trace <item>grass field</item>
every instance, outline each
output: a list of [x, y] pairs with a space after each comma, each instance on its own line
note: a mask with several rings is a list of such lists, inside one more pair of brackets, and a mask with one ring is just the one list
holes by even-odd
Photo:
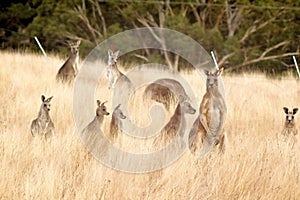
[[[0, 161], [0, 199], [213, 199], [300, 199], [300, 140], [292, 147], [287, 143], [277, 139], [277, 135], [281, 133], [285, 116], [282, 107], [286, 106], [290, 108], [299, 106], [300, 94], [300, 84], [294, 78], [290, 77], [279, 80], [268, 79], [261, 75], [255, 74], [232, 76], [226, 75], [226, 70], [223, 77], [226, 93], [228, 112], [225, 127], [228, 137], [228, 146], [223, 156], [213, 153], [201, 161], [187, 152], [176, 162], [162, 171], [142, 174], [133, 174], [116, 171], [102, 165], [87, 152], [81, 142], [74, 127], [72, 115], [73, 88], [62, 87], [55, 82], [55, 75], [59, 67], [63, 64], [63, 59], [56, 57], [50, 57], [50, 64], [41, 55], [0, 52]], [[56, 133], [54, 138], [46, 142], [31, 137], [30, 130], [30, 123], [37, 115], [41, 102], [40, 98], [41, 94], [54, 97], [52, 102], [50, 114], [55, 125]], [[197, 93], [198, 106], [202, 98], [204, 85], [203, 81], [199, 81], [190, 74], [186, 76]], [[130, 149], [130, 140], [125, 140], [125, 147]], [[99, 94], [99, 98], [103, 99], [108, 94]], [[300, 124], [299, 113], [296, 117]]]

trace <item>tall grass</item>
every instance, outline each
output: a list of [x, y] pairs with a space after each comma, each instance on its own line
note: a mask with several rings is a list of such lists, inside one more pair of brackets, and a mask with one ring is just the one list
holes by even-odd
[[[277, 139], [277, 135], [282, 131], [284, 119], [283, 106], [294, 107], [299, 106], [300, 92], [300, 86], [298, 82], [291, 78], [279, 80], [270, 80], [258, 74], [233, 76], [224, 76], [228, 113], [225, 128], [228, 135], [228, 145], [223, 156], [213, 153], [203, 160], [199, 160], [187, 152], [176, 162], [162, 171], [142, 174], [132, 174], [116, 171], [104, 166], [88, 153], [77, 135], [72, 116], [72, 101], [73, 89], [60, 86], [55, 81], [55, 75], [59, 67], [63, 64], [63, 60], [52, 56], [49, 64], [44, 57], [38, 55], [0, 52], [0, 161], [0, 199], [300, 199], [300, 141], [292, 148], [289, 144]], [[41, 103], [40, 95], [54, 96], [50, 113], [56, 129], [56, 136], [45, 143], [37, 138], [32, 138], [29, 130], [31, 121], [36, 117]], [[198, 106], [204, 92], [203, 82], [191, 75], [186, 75], [197, 96]], [[132, 143], [128, 137], [123, 145], [129, 150]], [[99, 99], [103, 99], [108, 96], [100, 92]]]

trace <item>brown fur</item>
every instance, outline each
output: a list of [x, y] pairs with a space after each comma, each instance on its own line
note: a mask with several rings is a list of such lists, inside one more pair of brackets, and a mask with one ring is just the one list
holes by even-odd
[[[180, 99], [178, 103], [174, 113], [164, 128], [162, 129], [160, 137], [158, 137], [154, 140], [154, 144], [155, 146], [161, 143], [166, 143], [175, 136], [181, 127], [185, 128], [184, 114], [188, 113], [189, 114], [193, 114], [197, 111], [190, 105], [190, 103], [185, 100], [182, 99], [184, 98], [180, 96]], [[181, 137], [184, 135], [180, 135]]]
[[88, 150], [94, 152], [92, 153], [97, 153], [98, 156], [106, 151], [108, 147], [108, 142], [105, 141], [105, 137], [99, 132], [103, 131], [101, 129], [103, 124], [104, 118], [104, 116], [108, 116], [109, 114], [106, 109], [105, 102], [101, 103], [100, 100], [97, 100], [97, 104], [96, 115], [92, 121], [85, 127], [81, 133], [81, 139], [84, 144]]
[[126, 117], [120, 109], [120, 103], [114, 110], [111, 121], [110, 126], [110, 133], [112, 142], [115, 143], [118, 137], [119, 132], [122, 130], [122, 123], [121, 119], [125, 119]]
[[116, 84], [119, 82], [125, 83], [128, 85], [128, 89], [132, 84], [129, 78], [121, 72], [120, 71], [118, 68], [117, 64], [117, 60], [119, 55], [119, 51], [114, 52], [110, 50], [108, 50], [108, 63], [107, 76], [109, 83], [109, 89], [110, 89]]
[[39, 113], [37, 118], [32, 121], [31, 126], [31, 133], [34, 138], [37, 135], [39, 135], [45, 138], [46, 139], [54, 135], [54, 130], [55, 128], [53, 123], [49, 114], [50, 108], [50, 102], [53, 97], [46, 99], [44, 95], [42, 95], [41, 98], [42, 102]]
[[172, 79], [159, 79], [154, 82], [150, 84], [145, 88], [144, 95], [144, 99], [148, 97], [150, 97], [150, 99], [163, 104], [168, 111], [170, 108], [171, 103], [176, 102], [176, 97], [174, 93], [176, 92], [176, 93], [179, 97], [180, 95], [187, 100], [189, 100], [188, 96], [185, 91], [185, 90], [181, 84], [177, 81]]
[[80, 40], [75, 43], [69, 43], [69, 44], [71, 48], [71, 53], [69, 57], [63, 65], [59, 70], [56, 76], [56, 80], [59, 82], [66, 83], [70, 83], [73, 81], [77, 74], [78, 68], [79, 50]]
[[298, 109], [299, 108], [295, 108], [291, 111], [286, 107], [283, 108], [283, 109], [286, 115], [286, 119], [284, 125], [284, 127], [281, 133], [284, 138], [284, 140], [289, 140], [287, 139], [291, 138], [294, 144], [297, 140], [296, 136], [298, 133], [298, 129], [296, 127], [296, 123], [294, 118], [296, 113], [297, 113]]
[[109, 115], [109, 112], [107, 112], [106, 107], [104, 104], [105, 104], [105, 102], [101, 103], [100, 100], [97, 100], [97, 104], [98, 106], [96, 110], [96, 116], [94, 118], [84, 130], [83, 132], [85, 132], [87, 130], [91, 130], [93, 126], [94, 127], [97, 124], [102, 125], [103, 121], [105, 115]]
[[224, 141], [225, 137], [223, 130], [223, 126], [225, 122], [227, 110], [225, 101], [219, 90], [218, 85], [218, 77], [222, 72], [222, 68], [214, 73], [206, 72], [207, 78], [206, 85], [206, 92], [204, 95], [199, 109], [200, 111], [199, 115], [195, 121], [189, 135], [189, 147], [192, 153], [196, 153], [196, 152], [201, 146], [200, 155], [202, 157], [204, 156], [212, 150], [214, 146], [219, 145], [219, 149], [223, 152], [225, 147]]

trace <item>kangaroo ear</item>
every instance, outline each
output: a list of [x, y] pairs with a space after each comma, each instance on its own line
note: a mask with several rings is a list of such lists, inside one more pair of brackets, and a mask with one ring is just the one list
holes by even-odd
[[114, 54], [115, 58], [118, 58], [119, 56], [120, 51], [118, 49]]
[[298, 108], [294, 108], [293, 110], [293, 114], [296, 114], [298, 110]]
[[50, 102], [52, 100], [53, 96], [49, 97], [46, 101], [46, 102]]
[[220, 69], [216, 71], [215, 75], [220, 76], [222, 73], [224, 68], [223, 67], [221, 68]]
[[108, 56], [111, 57], [113, 53], [111, 49], [108, 49]]
[[41, 99], [43, 103], [44, 102], [46, 98], [45, 97], [44, 95], [41, 95]]
[[118, 104], [115, 108], [115, 110], [119, 109], [121, 105], [122, 104]]
[[78, 40], [76, 43], [77, 46], [79, 46], [81, 42], [81, 40]]
[[108, 102], [106, 101], [105, 101], [100, 105], [102, 106], [106, 106], [104, 104]]
[[283, 107], [283, 109], [286, 115], [287, 113], [288, 115], [288, 108], [287, 107]]
[[99, 100], [97, 100], [97, 104], [99, 108], [101, 105], [101, 101]]
[[210, 72], [206, 70], [204, 70], [205, 75], [208, 76], [210, 75]]

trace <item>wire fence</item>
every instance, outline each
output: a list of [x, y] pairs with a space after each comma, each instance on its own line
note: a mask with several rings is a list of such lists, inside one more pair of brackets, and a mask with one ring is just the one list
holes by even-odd
[[[217, 3], [199, 2], [198, 0], [192, 1], [168, 1], [170, 0], [162, 1], [157, 1], [147, 0], [149, 1], [141, 0], [120, 0], [118, 1], [113, 2], [116, 3], [120, 3], [118, 4], [127, 3], [134, 3], [153, 4], [160, 4], [179, 5], [188, 5], [201, 6], [220, 7], [224, 7], [226, 6], [225, 3]], [[236, 7], [241, 8], [245, 8], [262, 9], [281, 10], [291, 10], [298, 11], [300, 10], [300, 6], [291, 7], [289, 6], [265, 6], [261, 5], [243, 4], [232, 4], [228, 3], [227, 6], [234, 8]], [[100, 0], [100, 2], [107, 3], [111, 2], [108, 0]]]

